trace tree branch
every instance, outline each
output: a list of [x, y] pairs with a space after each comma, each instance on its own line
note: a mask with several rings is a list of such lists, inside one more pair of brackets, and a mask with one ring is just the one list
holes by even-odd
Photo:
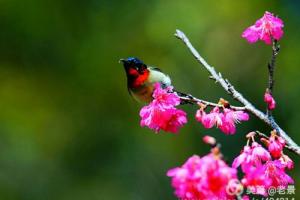
[[285, 140], [287, 145], [293, 148], [293, 152], [294, 152], [299, 155], [300, 155], [300, 148], [287, 134], [284, 130], [282, 130], [272, 117], [269, 117], [261, 111], [256, 108], [245, 98], [244, 98], [242, 94], [238, 92], [228, 80], [223, 78], [221, 74], [222, 73], [217, 73], [215, 69], [206, 62], [203, 57], [201, 57], [197, 50], [193, 47], [189, 40], [183, 32], [179, 30], [176, 30], [175, 36], [179, 39], [183, 41], [184, 45], [185, 44], [192, 54], [196, 59], [210, 74], [210, 78], [214, 79], [214, 80], [222, 86], [224, 90], [236, 100], [243, 104], [245, 108], [245, 110], [253, 114], [258, 118], [277, 131]]

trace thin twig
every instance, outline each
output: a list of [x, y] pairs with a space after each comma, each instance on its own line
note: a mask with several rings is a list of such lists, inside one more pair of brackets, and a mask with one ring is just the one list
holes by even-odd
[[[274, 73], [275, 69], [276, 57], [278, 54], [280, 49], [278, 44], [276, 40], [272, 38], [272, 56], [270, 62], [268, 64], [268, 91], [272, 96], [274, 85]], [[272, 116], [272, 111], [270, 110], [268, 106], [267, 107], [266, 112], [268, 116]]]
[[[224, 105], [211, 102], [197, 98], [189, 94], [185, 94], [180, 92], [175, 91], [182, 101], [185, 102], [193, 104], [203, 104], [207, 106], [213, 107], [217, 107], [222, 108], [224, 107]], [[247, 108], [243, 107], [229, 105], [229, 108], [233, 110], [240, 111], [245, 111], [246, 109]]]
[[183, 41], [183, 42], [191, 52], [193, 55], [197, 60], [210, 74], [210, 78], [214, 79], [214, 80], [222, 86], [225, 91], [235, 99], [244, 105], [245, 109], [249, 112], [253, 114], [261, 120], [277, 131], [285, 140], [288, 146], [292, 147], [294, 152], [299, 155], [300, 155], [300, 147], [286, 134], [284, 130], [282, 130], [272, 117], [269, 118], [268, 116], [261, 111], [256, 108], [245, 98], [244, 98], [242, 94], [238, 92], [228, 80], [223, 78], [221, 74], [222, 73], [217, 73], [214, 68], [207, 63], [200, 55], [197, 50], [193, 47], [189, 40], [182, 31], [178, 30], [176, 30], [175, 36], [179, 39]]
[[272, 56], [270, 62], [268, 64], [269, 77], [268, 82], [268, 88], [270, 93], [272, 94], [274, 85], [274, 72], [275, 68], [276, 56], [278, 55], [280, 48], [277, 41], [278, 40], [272, 39]]

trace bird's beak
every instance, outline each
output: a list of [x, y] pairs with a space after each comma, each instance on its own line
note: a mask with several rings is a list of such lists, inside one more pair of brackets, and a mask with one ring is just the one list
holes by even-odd
[[121, 59], [120, 58], [119, 63], [125, 63], [127, 61], [125, 59]]

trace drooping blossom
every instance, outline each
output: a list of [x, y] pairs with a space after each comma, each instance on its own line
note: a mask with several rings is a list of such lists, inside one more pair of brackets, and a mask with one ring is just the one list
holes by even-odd
[[288, 169], [290, 169], [294, 168], [294, 163], [292, 159], [291, 161], [291, 158], [284, 154], [282, 154], [280, 158], [279, 159], [279, 160], [281, 163], [282, 164]]
[[253, 163], [258, 162], [259, 164], [263, 161], [267, 161], [271, 160], [271, 158], [270, 154], [266, 149], [256, 142], [253, 142], [252, 145], [252, 155]]
[[242, 111], [236, 111], [226, 108], [225, 107], [224, 112], [226, 120], [231, 121], [237, 123], [239, 123], [241, 121], [245, 121], [249, 120], [249, 116], [246, 112]]
[[236, 157], [233, 162], [232, 165], [233, 168], [238, 168], [241, 164], [242, 168], [247, 168], [247, 166], [252, 164], [251, 161], [251, 157], [252, 151], [250, 146], [249, 148], [248, 144], [246, 147], [245, 145], [239, 156]]
[[141, 122], [140, 123], [141, 126], [146, 126], [155, 131], [156, 132], [163, 130], [167, 132], [177, 133], [180, 127], [187, 123], [186, 113], [183, 111], [174, 107], [180, 104], [180, 99], [174, 92], [173, 94], [171, 86], [164, 89], [159, 85], [161, 84], [157, 83], [153, 86], [155, 87], [153, 94], [153, 101], [148, 105], [143, 107], [140, 111]]
[[271, 186], [272, 182], [270, 178], [266, 177], [265, 174], [264, 168], [261, 164], [261, 166], [253, 168], [250, 169], [252, 170], [248, 170], [241, 181], [244, 186], [254, 194], [258, 194], [260, 195], [267, 196], [267, 189]]
[[[241, 154], [234, 159], [232, 166], [235, 168], [241, 166], [244, 176], [241, 181], [244, 186], [254, 194], [257, 194], [265, 196], [269, 195], [267, 192], [270, 187], [278, 187], [287, 188], [288, 184], [292, 184], [294, 181], [290, 176], [286, 174], [285, 169], [291, 169], [293, 166], [293, 161], [287, 156], [282, 153], [280, 159], [272, 160], [271, 155], [268, 151], [254, 140], [254, 135], [252, 131], [251, 133], [247, 135], [248, 140], [247, 144]], [[263, 140], [268, 147], [270, 144], [270, 140]], [[271, 133], [271, 137], [278, 137], [274, 131]], [[248, 144], [250, 141], [250, 139], [252, 139], [252, 143], [251, 148]]]
[[285, 166], [278, 160], [270, 161], [272, 160], [268, 161], [262, 165], [252, 168], [246, 172], [244, 177], [241, 182], [246, 187], [250, 189], [252, 193], [267, 196], [267, 192], [270, 187], [274, 187], [276, 188], [278, 187], [287, 188], [288, 185], [294, 183], [293, 179], [288, 175], [286, 174], [285, 170]]
[[199, 109], [196, 114], [196, 119], [200, 122], [201, 122], [204, 127], [208, 129], [209, 128], [213, 128], [211, 127], [215, 126], [219, 127], [218, 126], [222, 125], [222, 123], [223, 113], [220, 113], [219, 108], [220, 107], [214, 107], [209, 114], [206, 114], [204, 110]]
[[240, 122], [241, 121], [245, 121], [249, 120], [249, 115], [246, 113], [242, 111], [235, 111], [227, 108], [223, 108], [224, 112], [220, 112], [220, 108], [218, 107], [214, 107], [210, 112], [209, 114], [205, 113], [205, 111], [201, 108], [197, 111], [195, 117], [197, 121], [201, 122], [204, 127], [208, 129], [209, 128], [213, 128], [211, 127], [215, 126], [220, 129], [220, 130], [226, 134], [233, 134], [236, 132], [236, 128], [235, 124]]
[[264, 102], [266, 102], [268, 106], [268, 109], [271, 110], [275, 109], [276, 105], [276, 102], [271, 94], [267, 91], [266, 92], [264, 95]]
[[226, 108], [224, 110], [223, 120], [222, 118], [222, 124], [220, 127], [220, 128], [224, 133], [229, 134], [234, 134], [236, 131], [235, 125], [236, 123], [240, 123], [242, 121], [247, 121], [249, 120], [249, 116], [246, 112], [240, 111], [236, 111]]
[[173, 88], [171, 86], [164, 88], [163, 89], [160, 85], [160, 83], [155, 83], [154, 86], [153, 96], [153, 100], [152, 102], [165, 109], [167, 108], [171, 108], [180, 104], [180, 100], [179, 96], [175, 93], [172, 92]]
[[293, 184], [294, 182], [292, 178], [288, 175], [285, 172], [285, 167], [279, 160], [275, 160], [273, 161], [269, 161], [264, 165], [265, 175], [266, 177], [271, 179], [272, 183], [271, 185], [274, 187], [276, 187], [280, 186], [286, 188], [289, 184]]
[[178, 198], [183, 199], [231, 199], [234, 197], [229, 195], [226, 191], [229, 181], [237, 178], [237, 170], [228, 166], [220, 157], [212, 153], [211, 153], [201, 158], [199, 156], [195, 155], [189, 158], [182, 166], [171, 169], [167, 172], [167, 176], [172, 177], [172, 185], [175, 190], [175, 194]]
[[270, 138], [261, 138], [260, 140], [268, 147], [268, 151], [270, 152], [274, 159], [275, 158], [279, 158], [283, 156], [283, 149], [285, 145], [285, 140], [281, 137], [277, 135], [275, 130], [273, 131], [271, 131], [271, 135]]
[[255, 23], [255, 24], [249, 27], [243, 32], [242, 37], [246, 39], [249, 43], [254, 43], [259, 40], [263, 40], [266, 44], [270, 45], [272, 42], [272, 38], [276, 39], [274, 40], [279, 40], [283, 35], [283, 27], [284, 25], [282, 20], [271, 13], [267, 11], [266, 11], [262, 18], [258, 19]]
[[260, 195], [267, 196], [267, 189], [271, 186], [272, 182], [271, 179], [265, 176], [265, 173], [263, 165], [259, 166], [254, 168], [252, 168], [246, 172], [241, 182], [247, 189], [251, 191], [251, 193]]
[[167, 172], [167, 176], [172, 177], [172, 185], [175, 189], [175, 195], [180, 198], [198, 198], [203, 197], [203, 195], [201, 191], [199, 191], [198, 186], [201, 180], [201, 175], [198, 171], [200, 168], [201, 164], [201, 160], [199, 156], [195, 155], [191, 157], [190, 157], [182, 167], [178, 167], [171, 169]]
[[187, 123], [186, 113], [183, 111], [175, 108], [171, 108], [164, 111], [161, 116], [162, 120], [160, 122], [160, 128], [165, 131], [169, 132], [176, 133], [178, 132], [180, 127], [181, 127], [186, 123]]
[[248, 173], [246, 172], [254, 169], [253, 168], [260, 166], [264, 163], [263, 162], [271, 160], [271, 157], [269, 152], [259, 144], [257, 142], [253, 142], [251, 146], [246, 145], [240, 155], [235, 158], [232, 165], [234, 169], [235, 168], [237, 168], [241, 165], [242, 170], [244, 173]]
[[273, 134], [272, 133], [270, 139], [269, 137], [268, 149], [271, 154], [274, 158], [278, 158], [281, 157], [283, 148], [285, 145], [285, 140], [281, 137], [276, 135], [276, 133]]

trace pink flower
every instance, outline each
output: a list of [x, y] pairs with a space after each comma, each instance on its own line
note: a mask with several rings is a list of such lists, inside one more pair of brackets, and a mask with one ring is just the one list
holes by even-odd
[[268, 109], [271, 110], [275, 109], [276, 105], [276, 103], [274, 99], [270, 93], [268, 92], [267, 91], [264, 95], [264, 100], [267, 104], [268, 105]]
[[171, 92], [171, 88], [169, 87], [165, 89], [161, 88], [159, 83], [155, 84], [155, 89], [153, 95], [153, 101], [148, 105], [143, 107], [140, 112], [141, 121], [140, 124], [142, 126], [146, 126], [155, 131], [156, 132], [163, 130], [167, 132], [177, 133], [180, 127], [187, 123], [186, 113], [183, 111], [175, 108], [175, 106], [180, 104], [180, 98], [175, 94]]
[[257, 142], [253, 142], [252, 145], [252, 155], [253, 163], [257, 162], [261, 163], [261, 161], [267, 161], [271, 160], [271, 156], [269, 152], [259, 144]]
[[222, 118], [223, 114], [219, 112], [219, 108], [217, 107], [216, 107], [208, 114], [207, 114], [201, 109], [200, 109], [196, 112], [196, 116], [197, 121], [201, 122], [205, 128], [211, 128], [215, 125], [218, 126], [222, 124]]
[[272, 182], [273, 181], [269, 178], [265, 176], [265, 168], [262, 166], [258, 166], [260, 167], [254, 168], [246, 172], [244, 177], [241, 181], [243, 185], [249, 189], [253, 194], [258, 194], [262, 195], [267, 196], [267, 189], [271, 186]]
[[198, 189], [198, 183], [201, 179], [201, 175], [198, 171], [201, 164], [201, 160], [199, 156], [195, 155], [191, 157], [190, 157], [182, 167], [178, 167], [171, 169], [167, 172], [167, 176], [172, 177], [172, 186], [176, 189], [175, 191], [175, 195], [180, 198], [195, 198], [202, 197], [202, 193]]
[[236, 111], [229, 109], [225, 108], [224, 111], [226, 120], [231, 121], [233, 121], [235, 123], [239, 123], [241, 121], [247, 121], [249, 120], [249, 116], [246, 112], [242, 111]]
[[202, 122], [202, 116], [207, 114], [205, 112], [205, 111], [201, 109], [198, 109], [196, 112], [195, 117], [198, 122]]
[[282, 20], [271, 13], [266, 11], [263, 17], [257, 20], [255, 24], [249, 27], [243, 32], [242, 37], [246, 39], [249, 43], [254, 43], [259, 39], [263, 41], [267, 44], [271, 44], [273, 38], [277, 40], [279, 40], [283, 35], [283, 31], [282, 29], [284, 25]]
[[280, 187], [287, 188], [288, 184], [293, 184], [294, 182], [292, 178], [286, 174], [284, 170], [285, 166], [278, 160], [273, 161], [269, 160], [265, 164], [252, 169], [246, 172], [244, 177], [242, 180], [243, 185], [249, 188], [250, 189], [252, 193], [267, 196], [267, 190], [271, 187], [276, 187], [274, 188]]
[[285, 188], [289, 185], [287, 184], [293, 184], [294, 182], [292, 178], [285, 173], [285, 167], [279, 160], [275, 160], [273, 161], [268, 161], [264, 166], [265, 174], [266, 178], [267, 178], [271, 179], [273, 188], [274, 187], [276, 187], [280, 186]]
[[176, 106], [180, 104], [180, 100], [179, 96], [175, 93], [172, 93], [172, 87], [170, 86], [166, 88], [165, 89], [161, 88], [160, 83], [156, 83], [154, 84], [153, 99], [154, 97], [153, 102], [154, 102], [160, 106], [164, 108], [168, 108]]
[[163, 130], [167, 132], [177, 133], [180, 127], [187, 123], [186, 113], [184, 111], [174, 108], [163, 109], [155, 104], [150, 103], [148, 106], [144, 106], [141, 110], [140, 112], [141, 120], [140, 125], [143, 126], [141, 127], [146, 126], [155, 131], [156, 132], [160, 132], [158, 131]]
[[235, 123], [238, 123], [242, 121], [246, 121], [249, 120], [249, 115], [246, 113], [242, 111], [236, 111], [229, 109], [225, 108], [224, 110], [224, 114], [222, 119], [222, 123], [219, 128], [225, 133], [228, 134], [233, 134], [236, 132]]
[[274, 134], [272, 134], [269, 140], [268, 147], [268, 149], [271, 154], [274, 158], [278, 158], [281, 157], [283, 148], [285, 145], [285, 140], [281, 137], [278, 136]]
[[202, 110], [204, 109], [199, 109], [196, 113], [195, 117], [197, 121], [201, 122], [204, 127], [208, 129], [208, 128], [212, 128], [214, 126], [218, 127], [220, 130], [226, 134], [233, 134], [237, 131], [236, 130], [235, 124], [240, 122], [241, 121], [245, 121], [249, 120], [249, 115], [246, 113], [242, 111], [236, 111], [229, 109], [225, 108], [223, 113], [221, 112], [220, 111], [219, 107], [214, 107], [209, 114], [205, 113], [206, 112]]
[[271, 160], [271, 157], [268, 151], [265, 149], [259, 144], [255, 142], [253, 142], [251, 148], [249, 146], [245, 146], [244, 149], [239, 156], [234, 159], [232, 166], [234, 168], [238, 168], [241, 164], [242, 170], [245, 174], [246, 173], [249, 171], [253, 170], [254, 168], [262, 165], [264, 163], [263, 162]]
[[[244, 186], [254, 194], [257, 194], [267, 196], [267, 192], [270, 187], [281, 187], [286, 188], [290, 184], [294, 182], [292, 178], [285, 173], [285, 168], [291, 169], [293, 166], [293, 161], [287, 156], [281, 153], [280, 159], [276, 160], [271, 160], [271, 156], [269, 152], [259, 144], [254, 141], [254, 135], [252, 132], [247, 135], [248, 139], [247, 146], [246, 145], [240, 155], [235, 158], [232, 165], [233, 168], [238, 168], [241, 164], [242, 171], [244, 172], [244, 176], [241, 181]], [[271, 134], [271, 138], [272, 140], [281, 138], [277, 136], [275, 130]], [[269, 146], [270, 146], [270, 140], [262, 140]], [[252, 138], [252, 142], [253, 140], [251, 147], [248, 146], [249, 142]], [[284, 145], [284, 139], [280, 143]]]
[[279, 159], [279, 160], [281, 163], [282, 164], [289, 169], [295, 168], [294, 167], [294, 163], [291, 159], [291, 157], [290, 159], [287, 155], [283, 154], [282, 155]]
[[175, 194], [178, 198], [185, 199], [225, 199], [232, 198], [234, 197], [227, 195], [226, 188], [230, 180], [237, 178], [237, 173], [236, 169], [228, 167], [226, 163], [218, 156], [211, 153], [201, 158], [195, 155], [189, 158], [183, 166], [171, 169], [167, 172], [167, 176], [172, 177], [172, 185], [175, 190]]
[[234, 134], [236, 131], [236, 127], [234, 122], [233, 121], [229, 121], [225, 119], [227, 118], [223, 118], [222, 125], [220, 126], [219, 127], [222, 132], [226, 134]]
[[232, 164], [233, 169], [234, 168], [238, 168], [241, 164], [242, 166], [245, 165], [250, 164], [250, 160], [252, 151], [250, 147], [248, 146], [244, 146], [244, 148], [240, 154], [240, 155], [235, 158]]
[[167, 132], [177, 133], [180, 127], [181, 127], [186, 123], [187, 123], [186, 113], [184, 111], [174, 108], [170, 108], [164, 112], [163, 111], [161, 116], [163, 120], [159, 121], [161, 122], [160, 127], [163, 130]]

